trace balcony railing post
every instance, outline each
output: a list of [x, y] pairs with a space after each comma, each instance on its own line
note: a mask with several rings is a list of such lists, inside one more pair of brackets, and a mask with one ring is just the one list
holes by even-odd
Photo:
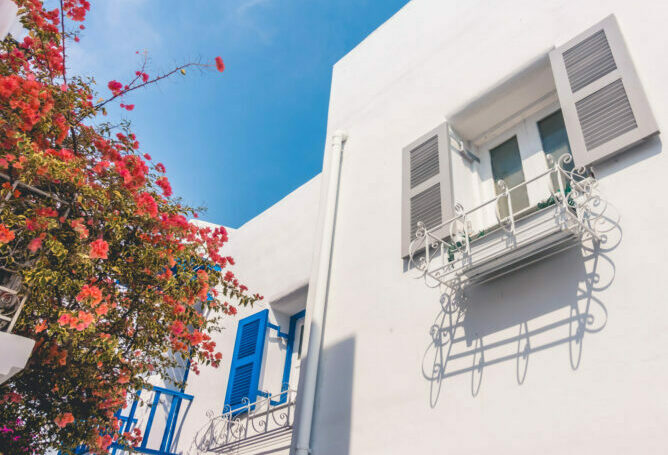
[[568, 209], [568, 204], [564, 184], [561, 173], [560, 168], [557, 163], [555, 166], [557, 170], [557, 177], [560, 195], [562, 199], [561, 203], [563, 204], [564, 209]]
[[287, 424], [290, 425], [292, 401], [292, 394], [290, 389], [286, 390], [287, 395], [286, 397], [286, 401], [288, 405], [287, 408]]
[[465, 239], [466, 252], [467, 256], [470, 254], [470, 245], [468, 227], [468, 221], [467, 216], [465, 211], [463, 214], [464, 233]]
[[244, 399], [247, 403], [246, 407], [247, 411], [245, 413], [245, 420], [244, 439], [248, 438], [247, 437], [248, 431], [248, 427], [249, 423], [251, 410], [252, 408], [250, 402], [251, 401], [246, 398]]
[[508, 211], [511, 224], [511, 232], [514, 236], [515, 232], [515, 222], [514, 218], [512, 202], [510, 194], [510, 189], [506, 187], [506, 192], [505, 192], [507, 200]]
[[264, 432], [266, 433], [268, 430], [268, 426], [269, 418], [271, 403], [271, 398], [267, 398], [266, 400], [267, 404], [267, 408], [265, 414], [265, 419]]
[[225, 439], [225, 443], [226, 445], [229, 441], [230, 434], [232, 430], [231, 410], [227, 412], [229, 413], [224, 414], [224, 418], [226, 419], [226, 422], [224, 422], [225, 434], [224, 433]]

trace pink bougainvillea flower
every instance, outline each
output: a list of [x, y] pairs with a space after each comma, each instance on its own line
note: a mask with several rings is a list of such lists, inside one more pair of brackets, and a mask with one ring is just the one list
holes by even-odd
[[71, 321], [72, 317], [69, 313], [63, 313], [58, 320], [58, 323], [62, 326], [64, 326], [69, 325], [70, 321]]
[[165, 166], [161, 163], [157, 163], [156, 166], [156, 170], [161, 173], [165, 173], [166, 171]]
[[40, 321], [35, 327], [35, 333], [39, 333], [43, 331], [47, 328], [47, 325], [45, 321]]
[[8, 229], [4, 224], [0, 224], [0, 243], [4, 244], [9, 242], [13, 240], [15, 236], [14, 232]]
[[58, 216], [58, 212], [54, 209], [50, 207], [42, 207], [37, 209], [35, 213], [39, 216], [44, 217], [56, 217]]
[[209, 277], [208, 278], [208, 273], [204, 270], [198, 270], [197, 273], [197, 279], [202, 282], [207, 281]]
[[76, 300], [80, 302], [84, 301], [94, 306], [100, 303], [102, 299], [102, 292], [97, 286], [91, 285], [84, 285], [79, 293], [76, 297]]
[[172, 188], [170, 183], [167, 178], [168, 177], [161, 177], [156, 180], [156, 184], [163, 190], [164, 197], [168, 197], [172, 195]]
[[88, 237], [89, 236], [89, 232], [84, 223], [84, 222], [83, 218], [79, 218], [74, 220], [70, 221], [70, 224], [74, 231], [78, 233], [80, 239], [84, 239]]
[[108, 88], [112, 91], [118, 91], [122, 88], [122, 84], [121, 83], [114, 80], [113, 80], [108, 83]]
[[177, 320], [173, 322], [171, 328], [171, 332], [175, 335], [180, 335], [183, 331], [185, 327], [183, 323], [181, 321]]
[[134, 109], [135, 105], [133, 104], [128, 104], [130, 105], [125, 105], [124, 108], [128, 111], [132, 111]]
[[215, 59], [216, 67], [219, 72], [223, 72], [225, 68], [224, 62], [220, 56], [217, 56]]
[[22, 395], [19, 394], [15, 392], [8, 392], [1, 398], [0, 399], [0, 403], [6, 402], [15, 403], [20, 403], [23, 399]]
[[108, 305], [106, 304], [101, 304], [95, 309], [95, 313], [99, 316], [102, 316], [107, 314], [108, 312]]
[[63, 428], [70, 423], [74, 422], [74, 418], [72, 414], [73, 413], [68, 412], [63, 414], [62, 414], [55, 418], [54, 421], [59, 427]]
[[108, 259], [108, 251], [109, 247], [107, 242], [102, 239], [97, 239], [90, 244], [90, 248], [89, 257], [93, 259]]
[[94, 321], [94, 317], [93, 314], [83, 311], [79, 311], [77, 316], [78, 316], [79, 323], [77, 324], [76, 328], [79, 332], [87, 328]]
[[155, 200], [152, 195], [146, 192], [143, 192], [137, 196], [136, 195], [135, 201], [137, 205], [137, 214], [141, 216], [147, 214], [153, 218], [157, 217], [158, 213], [158, 206]]
[[106, 434], [102, 436], [97, 436], [97, 444], [104, 450], [105, 450], [112, 444], [113, 440], [112, 436], [108, 434]]
[[38, 250], [42, 248], [42, 243], [45, 236], [45, 234], [43, 233], [29, 242], [28, 247], [29, 250], [34, 253], [38, 251]]
[[120, 384], [124, 384], [129, 382], [129, 375], [127, 371], [123, 371], [119, 376], [118, 380], [116, 381]]

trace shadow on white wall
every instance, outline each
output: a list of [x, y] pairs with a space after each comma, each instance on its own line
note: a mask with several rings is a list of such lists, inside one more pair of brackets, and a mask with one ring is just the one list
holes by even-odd
[[449, 377], [470, 374], [470, 392], [474, 398], [480, 391], [484, 372], [491, 366], [515, 361], [516, 384], [521, 385], [527, 380], [530, 356], [568, 344], [569, 359], [567, 364], [576, 371], [582, 362], [584, 337], [598, 333], [605, 328], [609, 315], [600, 294], [612, 285], [615, 277], [615, 266], [607, 253], [616, 248], [621, 240], [622, 233], [613, 207], [609, 206], [603, 219], [606, 225], [604, 241], [599, 243], [588, 242], [577, 249], [571, 250], [491, 282], [476, 287], [447, 289], [441, 295], [441, 307], [429, 331], [430, 341], [423, 356], [422, 367], [423, 377], [430, 382], [430, 407], [436, 407], [443, 386]]

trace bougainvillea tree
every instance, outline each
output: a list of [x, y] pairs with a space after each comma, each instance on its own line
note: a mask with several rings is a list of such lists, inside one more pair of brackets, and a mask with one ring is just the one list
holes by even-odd
[[149, 387], [151, 378], [168, 377], [172, 368], [188, 357], [195, 372], [202, 365], [219, 365], [221, 358], [209, 334], [220, 328], [221, 318], [236, 312], [235, 305], [244, 305], [257, 301], [226, 267], [234, 262], [220, 253], [228, 235], [224, 228], [213, 229], [186, 221], [196, 213], [175, 199], [163, 166], [141, 152], [140, 144], [125, 122], [115, 125], [103, 121], [107, 104], [116, 103], [130, 112], [132, 91], [174, 74], [184, 73], [188, 66], [208, 67], [223, 72], [223, 61], [218, 56], [212, 64], [190, 63], [153, 78], [142, 65], [124, 82], [110, 81], [96, 92], [91, 80], [66, 73], [66, 47], [77, 43], [90, 5], [87, 0], [61, 0], [58, 9], [47, 11], [40, 0], [15, 0], [27, 35], [19, 42], [9, 35], [0, 46], [0, 265], [3, 279], [20, 277], [22, 295], [29, 296], [13, 332], [37, 340], [27, 368], [0, 387], [0, 454], [43, 453], [50, 447], [67, 452], [82, 443], [94, 453], [104, 453], [112, 442], [129, 446], [136, 444], [139, 434], [118, 434], [119, 423], [114, 415], [136, 391]]

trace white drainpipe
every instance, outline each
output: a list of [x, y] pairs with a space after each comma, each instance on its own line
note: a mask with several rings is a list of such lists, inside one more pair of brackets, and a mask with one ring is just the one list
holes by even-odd
[[311, 290], [314, 295], [310, 308], [311, 318], [305, 367], [299, 387], [298, 399], [299, 407], [296, 414], [297, 420], [295, 424], [295, 455], [307, 455], [311, 453], [310, 444], [319, 359], [321, 349], [324, 319], [327, 302], [331, 263], [332, 250], [340, 181], [340, 173], [343, 149], [347, 136], [346, 132], [336, 131], [332, 138], [332, 148], [324, 216], [322, 236], [315, 288]]

